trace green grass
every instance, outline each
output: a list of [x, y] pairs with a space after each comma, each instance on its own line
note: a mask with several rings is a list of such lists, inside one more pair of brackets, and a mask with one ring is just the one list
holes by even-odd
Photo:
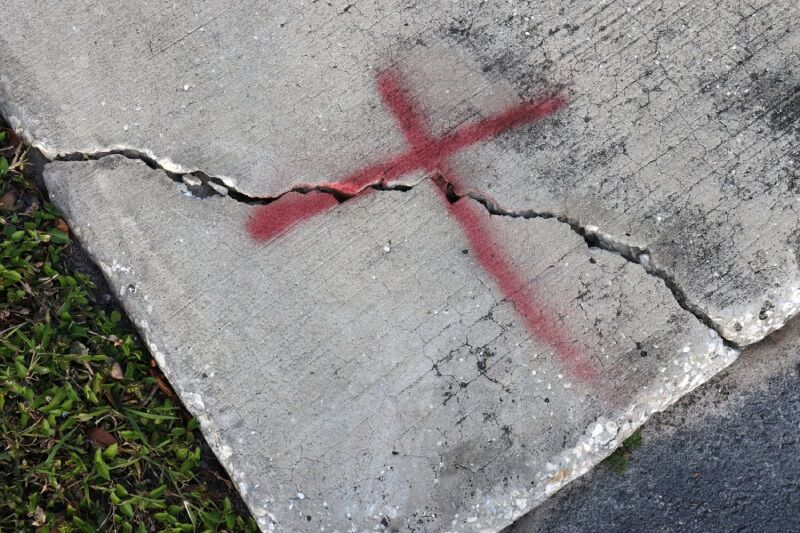
[[107, 312], [95, 301], [94, 287], [88, 277], [68, 270], [65, 259], [72, 245], [68, 229], [55, 208], [44, 200], [30, 180], [23, 176], [24, 157], [20, 143], [12, 142], [9, 130], [0, 130], [0, 343], [0, 531], [72, 532], [113, 531], [256, 531], [256, 527], [211, 458], [204, 450], [197, 423], [181, 406], [126, 320], [116, 311]]
[[642, 437], [640, 432], [636, 431], [617, 449], [603, 461], [606, 466], [616, 473], [620, 475], [624, 473], [632, 456], [633, 451], [641, 446], [642, 442]]

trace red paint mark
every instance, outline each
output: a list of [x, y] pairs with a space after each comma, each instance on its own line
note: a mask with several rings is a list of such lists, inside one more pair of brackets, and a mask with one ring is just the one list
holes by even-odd
[[505, 297], [512, 302], [516, 310], [524, 320], [526, 328], [535, 338], [553, 348], [560, 363], [571, 375], [583, 382], [593, 382], [598, 376], [598, 372], [591, 364], [587, 362], [575, 345], [569, 342], [566, 333], [558, 322], [545, 311], [547, 307], [546, 303], [516, 270], [502, 252], [489, 227], [485, 209], [476, 202], [463, 199], [452, 203], [445, 196], [447, 182], [454, 183], [455, 176], [448, 169], [440, 169], [442, 179], [436, 180], [442, 197], [449, 211], [459, 224], [470, 244], [470, 248], [482, 268], [492, 276]]
[[[530, 101], [514, 106], [496, 115], [457, 128], [452, 132], [439, 138], [426, 136], [424, 128], [414, 122], [419, 120], [399, 83], [399, 79], [394, 71], [386, 71], [379, 76], [378, 87], [380, 94], [398, 120], [411, 145], [410, 150], [388, 160], [367, 166], [336, 182], [321, 184], [323, 188], [348, 196], [355, 196], [371, 186], [388, 184], [402, 176], [419, 170], [434, 171], [440, 162], [458, 151], [488, 139], [510, 129], [525, 125], [556, 111], [567, 103], [562, 97]], [[278, 206], [281, 198], [258, 209], [247, 225], [254, 239], [264, 242], [278, 235], [305, 217], [298, 216], [292, 224], [284, 224], [283, 209]], [[313, 205], [308, 207], [302, 206], [302, 199], [293, 199], [292, 204], [298, 211], [318, 214]], [[306, 194], [308, 203], [316, 204], [320, 201]]]
[[[490, 138], [510, 129], [524, 125], [555, 112], [567, 103], [560, 97], [522, 103], [493, 116], [462, 126], [441, 137], [430, 136], [422, 115], [417, 112], [396, 71], [388, 69], [379, 76], [377, 86], [382, 99], [395, 118], [409, 145], [408, 151], [385, 161], [365, 167], [339, 181], [324, 186], [345, 195], [352, 196], [360, 194], [369, 186], [388, 183], [410, 172], [422, 170], [434, 174], [433, 180], [448, 211], [459, 224], [479, 264], [494, 279], [505, 298], [512, 302], [524, 320], [526, 328], [536, 339], [552, 348], [560, 362], [574, 377], [584, 382], [594, 382], [599, 374], [569, 339], [561, 324], [546, 311], [546, 303], [516, 270], [503, 253], [490, 228], [485, 211], [474, 202], [464, 199], [451, 203], [447, 197], [447, 185], [459, 185], [459, 178], [446, 164], [447, 157], [461, 150]], [[283, 197], [258, 209], [248, 223], [249, 234], [258, 241], [270, 240], [298, 222], [328, 209], [337, 203], [333, 195], [321, 193], [292, 196], [283, 202]]]
[[272, 203], [257, 207], [255, 214], [247, 221], [247, 229], [252, 238], [259, 241], [268, 241], [287, 230], [302, 220], [310, 218], [331, 208], [338, 203], [333, 195], [317, 191], [313, 191], [306, 194], [290, 193], [280, 197]]
[[[386, 184], [408, 173], [419, 170], [429, 170], [447, 157], [472, 145], [479, 143], [510, 129], [525, 125], [558, 110], [567, 103], [562, 97], [550, 99], [531, 101], [512, 107], [497, 115], [460, 127], [440, 138], [432, 138], [415, 128], [408, 128], [414, 124], [401, 122], [401, 127], [406, 135], [426, 135], [417, 139], [408, 136], [412, 149], [387, 161], [366, 167], [335, 183], [326, 185], [332, 189], [348, 194], [356, 194], [368, 186], [379, 184]], [[391, 71], [383, 73], [379, 79], [379, 90], [389, 106], [393, 100], [398, 100], [399, 89], [397, 79]], [[401, 120], [411, 120], [408, 116]], [[403, 113], [415, 116], [415, 113]]]

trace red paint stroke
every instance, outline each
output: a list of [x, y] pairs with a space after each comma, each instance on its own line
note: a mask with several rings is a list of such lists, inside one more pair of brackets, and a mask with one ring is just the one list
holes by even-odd
[[435, 179], [441, 196], [450, 213], [458, 223], [469, 242], [470, 248], [481, 267], [493, 277], [504, 297], [513, 303], [514, 307], [524, 320], [526, 328], [536, 339], [550, 346], [554, 351], [561, 365], [573, 376], [583, 382], [593, 382], [598, 376], [598, 371], [586, 361], [575, 345], [569, 342], [558, 321], [552, 318], [546, 311], [547, 305], [526, 282], [514, 268], [507, 257], [502, 254], [500, 244], [496, 241], [488, 224], [489, 218], [484, 208], [476, 202], [464, 198], [452, 203], [446, 197], [447, 183], [453, 184], [455, 175], [446, 168], [441, 168], [439, 179]]
[[258, 241], [268, 241], [287, 230], [302, 220], [310, 218], [335, 206], [338, 202], [332, 194], [317, 191], [313, 191], [305, 194], [299, 193], [289, 193], [280, 197], [269, 204], [259, 206], [252, 217], [247, 221], [247, 229], [252, 238]]
[[[472, 145], [477, 144], [510, 129], [522, 126], [555, 112], [567, 103], [562, 97], [529, 101], [513, 106], [498, 114], [457, 128], [450, 133], [439, 138], [429, 137], [418, 122], [418, 118], [399, 83], [399, 78], [394, 70], [382, 72], [378, 80], [378, 90], [389, 108], [398, 119], [411, 147], [409, 151], [384, 161], [367, 166], [336, 182], [320, 184], [322, 188], [337, 192], [345, 196], [355, 196], [371, 186], [388, 184], [404, 175], [420, 170], [433, 171], [449, 156]], [[286, 224], [282, 208], [278, 205], [283, 197], [258, 209], [247, 223], [252, 238], [261, 242], [269, 241], [305, 217], [298, 216], [292, 224]], [[305, 200], [311, 205], [304, 207], [302, 197], [292, 201], [292, 205], [300, 212], [308, 212], [310, 217], [319, 213], [315, 206], [321, 201], [306, 193]], [[337, 203], [331, 200], [330, 207]]]
[[[447, 196], [447, 185], [458, 185], [460, 180], [446, 164], [446, 158], [459, 151], [511, 129], [527, 124], [555, 112], [566, 105], [566, 99], [559, 97], [530, 101], [509, 108], [501, 113], [459, 127], [440, 137], [431, 137], [421, 114], [417, 112], [397, 72], [388, 69], [379, 75], [377, 86], [380, 96], [396, 120], [409, 145], [409, 150], [386, 161], [367, 166], [335, 183], [325, 184], [327, 188], [349, 196], [361, 195], [367, 187], [389, 183], [408, 173], [421, 170], [432, 173], [440, 195], [449, 212], [460, 226], [479, 264], [495, 281], [505, 298], [512, 302], [532, 336], [553, 349], [561, 365], [577, 379], [584, 382], [594, 382], [599, 374], [569, 339], [561, 324], [546, 311], [546, 303], [516, 270], [501, 249], [488, 224], [489, 218], [484, 209], [475, 202], [463, 199], [451, 203]], [[262, 242], [272, 239], [300, 221], [320, 213], [334, 206], [337, 202], [332, 194], [310, 193], [303, 195], [288, 195], [259, 208], [248, 222], [248, 231], [254, 239]]]

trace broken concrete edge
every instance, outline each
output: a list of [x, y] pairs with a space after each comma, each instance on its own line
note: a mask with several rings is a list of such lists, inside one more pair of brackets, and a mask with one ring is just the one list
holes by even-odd
[[[781, 293], [769, 294], [773, 301], [781, 302], [782, 315], [771, 314], [766, 320], [758, 319], [746, 307], [738, 321], [741, 326], [741, 330], [726, 326], [725, 321], [715, 316], [705, 307], [690, 301], [675, 279], [663, 269], [655, 266], [648, 250], [602, 231], [597, 226], [583, 225], [580, 221], [565, 214], [527, 210], [517, 211], [507, 208], [499, 207], [496, 201], [481, 191], [472, 190], [459, 194], [455, 194], [456, 198], [469, 197], [479, 202], [493, 215], [526, 218], [554, 219], [566, 224], [590, 245], [615, 253], [628, 261], [642, 266], [647, 274], [661, 279], [671, 291], [680, 306], [690, 312], [704, 324], [718, 333], [726, 343], [734, 347], [743, 347], [758, 341], [780, 328], [800, 311], [800, 287], [783, 287]], [[315, 191], [331, 194], [342, 200], [348, 198], [334, 188], [322, 186], [298, 185], [272, 196], [253, 197], [235, 189], [226, 178], [206, 175], [202, 170], [185, 171], [178, 165], [165, 164], [148, 151], [122, 147], [92, 152], [72, 152], [53, 155], [52, 151], [43, 150], [39, 141], [29, 141], [30, 137], [23, 129], [22, 135], [48, 162], [97, 160], [111, 156], [119, 156], [144, 162], [148, 167], [162, 171], [173, 181], [181, 183], [185, 194], [202, 198], [212, 195], [229, 196], [236, 201], [251, 204], [268, 204], [292, 192], [304, 194]], [[428, 177], [422, 176], [415, 180], [391, 185], [376, 185], [372, 187], [382, 190], [407, 190], [415, 186]]]
[[663, 411], [680, 398], [706, 382], [737, 359], [740, 352], [725, 345], [720, 337], [710, 330], [708, 346], [694, 349], [688, 346], [672, 361], [672, 365], [660, 369], [662, 376], [639, 393], [628, 407], [609, 417], [601, 417], [590, 424], [574, 446], [563, 451], [546, 464], [547, 472], [541, 473], [535, 485], [526, 491], [515, 491], [500, 498], [487, 498], [482, 511], [475, 505], [475, 515], [464, 518], [465, 523], [473, 525], [474, 529], [484, 532], [496, 531], [509, 525], [569, 483], [585, 474], [611, 454], [653, 415]]
[[[17, 116], [2, 112], [10, 107], [2, 98], [2, 87], [0, 87], [0, 115], [26, 144], [36, 149], [47, 162], [100, 160], [105, 157], [118, 155], [128, 159], [142, 161], [150, 168], [162, 171], [173, 181], [185, 183], [188, 192], [201, 198], [209, 195], [230, 196], [237, 201], [249, 204], [268, 204], [292, 192], [304, 194], [315, 191], [331, 194], [340, 199], [350, 197], [355, 193], [345, 193], [337, 189], [335, 185], [317, 184], [296, 184], [286, 189], [263, 195], [253, 195], [238, 189], [236, 179], [228, 176], [220, 175], [210, 175], [198, 168], [189, 168], [175, 162], [167, 157], [160, 157], [151, 150], [139, 148], [123, 144], [116, 144], [99, 147], [85, 147], [67, 150], [60, 150], [52, 146], [45, 140], [36, 138], [23, 124]], [[356, 194], [369, 187], [387, 190], [400, 190], [416, 185], [421, 179], [412, 180], [397, 180], [391, 184], [377, 184], [364, 186]]]
[[601, 231], [599, 227], [590, 225], [583, 228], [588, 238], [596, 240], [599, 247], [615, 252], [630, 261], [639, 263], [647, 273], [661, 279], [671, 291], [680, 306], [690, 312], [709, 328], [715, 330], [730, 347], [742, 348], [758, 342], [784, 326], [796, 315], [800, 312], [800, 286], [795, 287], [787, 286], [772, 289], [766, 296], [770, 301], [779, 302], [781, 314], [773, 313], [764, 318], [754, 315], [747, 305], [741, 305], [741, 314], [733, 320], [734, 326], [729, 326], [731, 319], [716, 315], [705, 306], [691, 301], [674, 278], [655, 260], [647, 248], [639, 248], [634, 244], [620, 240]]
[[[81, 154], [83, 159], [94, 159], [106, 154], [123, 154], [130, 153], [132, 158], [137, 158], [151, 165], [156, 165], [167, 173], [180, 174], [190, 174], [197, 171], [185, 167], [174, 162], [168, 158], [160, 157], [148, 150], [137, 149], [133, 147], [118, 144], [101, 148], [92, 148], [86, 147], [82, 149], [68, 150], [60, 150], [50, 145], [46, 139], [36, 138], [30, 130], [24, 126], [23, 119], [18, 116], [18, 112], [11, 111], [15, 106], [4, 97], [2, 85], [0, 88], [0, 113], [5, 121], [25, 143], [36, 149], [50, 162], [69, 158]], [[224, 178], [229, 181], [233, 181], [228, 178]]]
[[691, 301], [675, 278], [657, 264], [648, 248], [639, 246], [625, 238], [620, 238], [602, 231], [599, 226], [586, 224], [580, 220], [564, 213], [542, 212], [531, 210], [516, 211], [509, 207], [502, 206], [492, 197], [481, 191], [470, 189], [459, 194], [460, 197], [467, 196], [479, 202], [493, 215], [508, 216], [528, 219], [533, 218], [554, 219], [567, 225], [590, 245], [616, 254], [630, 262], [641, 266], [647, 274], [660, 279], [670, 291], [680, 307], [688, 311], [709, 329], [716, 331], [725, 343], [732, 348], [741, 348], [760, 341], [773, 332], [781, 328], [800, 312], [800, 287], [781, 287], [773, 290], [767, 295], [771, 301], [780, 302], [781, 315], [771, 314], [764, 319], [754, 316], [745, 304], [742, 313], [734, 322], [741, 326], [739, 329], [727, 325], [728, 321], [716, 315], [705, 306]]

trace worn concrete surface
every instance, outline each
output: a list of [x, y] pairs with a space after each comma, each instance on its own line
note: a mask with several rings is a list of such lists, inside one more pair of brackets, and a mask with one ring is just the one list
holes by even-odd
[[0, 41], [0, 112], [47, 157], [46, 180], [75, 232], [100, 263], [176, 388], [203, 423], [203, 429], [264, 528], [496, 529], [509, 523], [557, 487], [588, 469], [647, 417], [722, 368], [736, 356], [730, 346], [751, 344], [784, 324], [800, 308], [800, 230], [797, 19], [796, 2], [721, 3], [576, 2], [566, 6], [519, 2], [421, 4], [395, 1], [338, 3], [139, 1], [115, 4], [10, 0]]
[[533, 335], [475, 259], [465, 237], [428, 180], [408, 191], [384, 191], [350, 200], [262, 246], [251, 240], [243, 228], [254, 208], [218, 195], [201, 199], [183, 193], [186, 187], [137, 161], [113, 155], [93, 162], [58, 162], [46, 166], [45, 176], [51, 195], [120, 295], [172, 384], [201, 421], [206, 435], [264, 528], [362, 530], [389, 524], [391, 529], [432, 531], [504, 527], [558, 486], [591, 467], [648, 416], [728, 364], [734, 356], [710, 330], [679, 306], [662, 281], [615, 254], [589, 246], [565, 224], [552, 220], [492, 216], [479, 202], [460, 199], [490, 228], [534, 292], [547, 296], [537, 303], [551, 312], [580, 359], [600, 374], [588, 377]]
[[608, 531], [676, 532], [695, 531], [800, 531], [800, 461], [800, 442], [797, 429], [800, 425], [800, 321], [795, 321], [758, 346], [744, 350], [736, 362], [710, 381], [682, 399], [668, 410], [655, 416], [643, 426], [644, 445], [635, 451], [624, 475], [620, 476], [600, 467], [563, 490], [509, 528], [505, 533]]

